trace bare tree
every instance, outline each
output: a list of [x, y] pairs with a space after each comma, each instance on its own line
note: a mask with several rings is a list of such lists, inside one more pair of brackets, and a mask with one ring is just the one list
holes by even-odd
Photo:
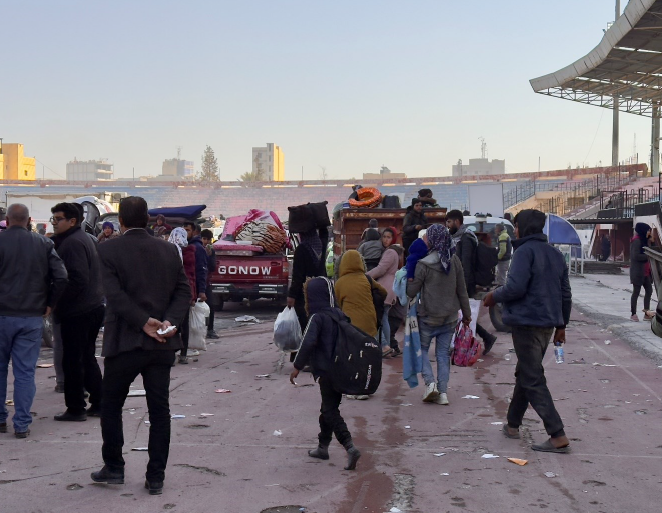
[[320, 165], [319, 166], [321, 170], [321, 180], [325, 181], [326, 180], [328, 179], [327, 167]]

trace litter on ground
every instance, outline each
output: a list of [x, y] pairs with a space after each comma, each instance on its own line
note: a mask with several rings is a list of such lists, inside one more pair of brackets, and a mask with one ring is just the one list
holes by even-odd
[[591, 365], [596, 366], [612, 367], [616, 367], [616, 365], [614, 364], [604, 364], [596, 362]]
[[486, 459], [492, 459], [499, 458], [499, 456], [498, 455], [490, 454], [492, 453], [482, 454], [481, 458]]
[[503, 422], [497, 421], [499, 422], [491, 422], [491, 425], [503, 425]]
[[527, 464], [528, 462], [528, 460], [521, 459], [517, 458], [507, 458], [507, 460], [518, 465], [523, 466]]
[[442, 476], [449, 476], [450, 474], [446, 472], [442, 473], [439, 474]]
[[142, 397], [146, 396], [146, 391], [144, 390], [132, 390], [128, 392], [128, 397]]
[[236, 318], [235, 319], [236, 322], [249, 323], [259, 323], [262, 321], [259, 321], [256, 317], [252, 316], [244, 315], [245, 316], [240, 316]]
[[270, 376], [270, 374], [258, 374], [260, 375], [255, 375], [256, 378], [269, 378]]
[[212, 413], [201, 413], [200, 416], [205, 417], [214, 416], [214, 414]]
[[39, 368], [50, 368], [54, 366], [54, 364], [52, 363], [49, 363], [45, 364], [40, 364], [36, 366]]
[[216, 393], [231, 393], [231, 390], [227, 389], [221, 389], [223, 388], [215, 390]]
[[605, 345], [610, 345], [611, 343], [611, 341], [609, 340], [605, 340]]
[[280, 430], [275, 430], [273, 434], [273, 436], [280, 436], [282, 435], [282, 431]]
[[434, 456], [441, 457], [439, 456], [443, 456], [447, 453], [435, 453]]
[[469, 395], [465, 395], [467, 396], [463, 396], [462, 398], [467, 399], [479, 399], [479, 396]]
[[148, 451], [148, 447], [138, 447], [130, 449], [133, 451]]
[[549, 478], [551, 478], [556, 477], [556, 474], [552, 472], [545, 472], [544, 475]]
[[177, 414], [175, 414], [171, 416], [171, 419], [178, 419], [185, 418], [185, 415]]

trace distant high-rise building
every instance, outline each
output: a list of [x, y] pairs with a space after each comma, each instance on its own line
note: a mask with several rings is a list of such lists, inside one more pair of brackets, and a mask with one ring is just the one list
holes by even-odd
[[262, 181], [285, 181], [285, 175], [284, 153], [282, 149], [273, 143], [267, 143], [266, 147], [252, 147], [252, 173]]
[[9, 180], [16, 180], [35, 181], [35, 171], [36, 159], [32, 157], [25, 157], [23, 144], [17, 143], [3, 143], [0, 138], [0, 179]]
[[168, 159], [163, 162], [162, 169], [162, 176], [169, 176], [186, 177], [195, 174], [193, 161], [188, 161], [174, 158], [172, 159]]
[[78, 161], [75, 159], [66, 165], [66, 179], [69, 181], [107, 181], [113, 179], [113, 164], [104, 159], [95, 161], [91, 160], [87, 161]]

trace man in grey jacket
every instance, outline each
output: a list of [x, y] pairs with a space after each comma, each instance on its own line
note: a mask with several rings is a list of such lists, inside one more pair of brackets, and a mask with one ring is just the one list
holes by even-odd
[[30, 220], [28, 208], [21, 204], [9, 205], [7, 213], [7, 229], [0, 233], [0, 433], [6, 432], [8, 412], [5, 404], [7, 388], [8, 364], [11, 357], [14, 379], [14, 400], [15, 412], [13, 419], [16, 438], [26, 438], [29, 434], [29, 427], [32, 421], [30, 411], [36, 391], [35, 380], [35, 369], [41, 345], [43, 322], [42, 317], [49, 315], [67, 285], [67, 272], [62, 261], [55, 252], [53, 242], [38, 234], [27, 230]]

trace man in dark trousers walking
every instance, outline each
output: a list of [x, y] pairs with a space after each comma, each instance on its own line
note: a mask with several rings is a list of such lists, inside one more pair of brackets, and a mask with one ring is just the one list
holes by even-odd
[[5, 402], [7, 389], [8, 366], [11, 358], [14, 377], [14, 389], [13, 396], [15, 412], [13, 418], [14, 433], [17, 438], [27, 438], [32, 420], [31, 409], [36, 391], [35, 370], [41, 347], [43, 324], [42, 317], [48, 316], [67, 285], [67, 273], [63, 263], [55, 251], [52, 241], [27, 229], [30, 222], [28, 207], [21, 204], [11, 204], [7, 210], [7, 229], [0, 231], [0, 433], [6, 433], [8, 413]]
[[[455, 250], [462, 263], [467, 291], [470, 298], [474, 297], [476, 293], [476, 282], [474, 266], [478, 244], [478, 240], [475, 234], [464, 225], [464, 214], [458, 210], [451, 210], [446, 217], [446, 224], [452, 236], [455, 243]], [[491, 349], [496, 341], [497, 337], [489, 333], [484, 327], [477, 323], [476, 326], [476, 333], [483, 339], [484, 345], [483, 354], [487, 354]]]
[[[52, 238], [56, 250], [63, 261], [69, 276], [68, 284], [54, 311], [55, 322], [59, 324], [63, 351], [64, 389], [66, 411], [54, 417], [56, 421], [85, 421], [89, 415], [98, 417], [101, 403], [102, 385], [102, 376], [95, 354], [96, 340], [103, 322], [104, 310], [99, 258], [97, 252], [96, 243], [81, 229], [82, 211], [75, 203], [59, 203], [53, 207], [51, 221], [55, 234]], [[90, 408], [86, 411], [85, 390], [89, 393]]]
[[[191, 300], [191, 292], [176, 246], [149, 235], [146, 230], [148, 220], [147, 203], [141, 197], [129, 197], [120, 202], [119, 219], [122, 235], [99, 246], [107, 308], [102, 354], [105, 358], [101, 415], [103, 468], [91, 476], [96, 483], [122, 484], [124, 480], [122, 409], [131, 384], [141, 373], [149, 411], [150, 431], [148, 446], [149, 462], [147, 466], [145, 486], [151, 495], [161, 494], [169, 451], [170, 435], [169, 387], [171, 367], [175, 359], [175, 352], [183, 346], [176, 328], [181, 325]], [[159, 269], [159, 279], [153, 279], [153, 269]], [[176, 327], [165, 334], [164, 329]]]
[[555, 343], [563, 344], [565, 340], [565, 327], [570, 319], [572, 299], [567, 267], [563, 256], [559, 250], [549, 244], [543, 230], [545, 223], [545, 214], [537, 210], [529, 209], [519, 212], [514, 221], [517, 240], [513, 242], [514, 253], [506, 284], [487, 295], [484, 302], [487, 307], [503, 302], [503, 321], [512, 328], [512, 338], [518, 361], [515, 372], [516, 384], [507, 414], [507, 425], [502, 428], [507, 438], [520, 438], [519, 430], [525, 413], [530, 404], [543, 421], [546, 430], [550, 438], [542, 444], [533, 444], [532, 450], [547, 452], [566, 453], [571, 449], [561, 418], [556, 409], [544, 375], [543, 359], [552, 336]]

